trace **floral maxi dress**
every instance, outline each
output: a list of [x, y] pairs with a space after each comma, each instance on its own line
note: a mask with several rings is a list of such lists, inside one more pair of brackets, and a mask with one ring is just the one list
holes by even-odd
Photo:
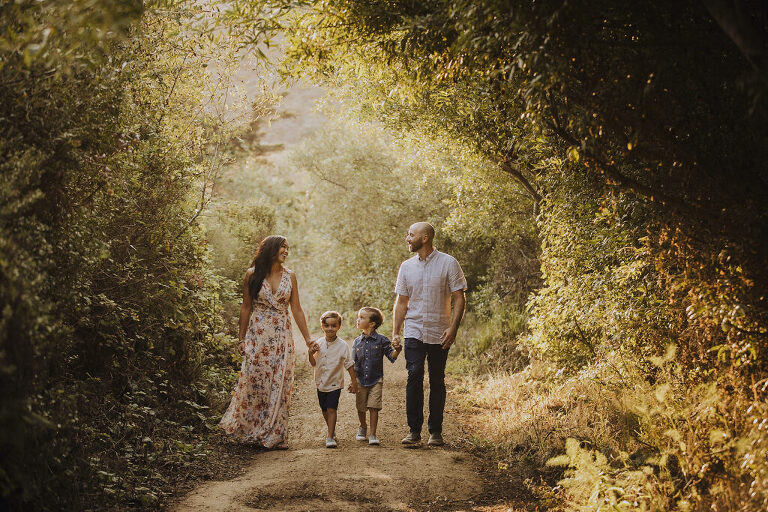
[[245, 338], [245, 353], [238, 382], [232, 396], [231, 402], [220, 423], [225, 432], [238, 441], [255, 444], [268, 448], [286, 447], [288, 435], [287, 425], [294, 375], [294, 346], [290, 318], [288, 310], [292, 286], [289, 270], [284, 269], [277, 289], [273, 292], [265, 279], [253, 305]]

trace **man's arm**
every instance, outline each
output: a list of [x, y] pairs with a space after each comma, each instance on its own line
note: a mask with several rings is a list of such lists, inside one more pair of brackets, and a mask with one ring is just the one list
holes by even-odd
[[393, 309], [393, 329], [392, 344], [395, 349], [399, 352], [401, 348], [401, 334], [409, 302], [409, 298], [410, 297], [398, 294]]
[[466, 301], [464, 290], [457, 290], [451, 293], [452, 305], [451, 322], [449, 328], [443, 332], [440, 339], [442, 348], [447, 350], [455, 341], [455, 337], [464, 314]]

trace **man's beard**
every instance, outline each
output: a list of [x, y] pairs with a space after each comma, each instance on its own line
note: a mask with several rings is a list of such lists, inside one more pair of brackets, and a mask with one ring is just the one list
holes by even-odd
[[420, 241], [413, 241], [415, 242], [411, 242], [410, 247], [409, 245], [410, 252], [417, 252], [423, 245], [424, 244]]

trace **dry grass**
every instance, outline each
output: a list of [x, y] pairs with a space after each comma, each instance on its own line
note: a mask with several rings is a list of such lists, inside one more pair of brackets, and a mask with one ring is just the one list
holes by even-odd
[[525, 370], [515, 373], [499, 373], [482, 377], [464, 377], [455, 390], [460, 403], [467, 415], [467, 424], [475, 444], [487, 449], [492, 448], [502, 463], [512, 466], [530, 477], [542, 474], [555, 478], [560, 472], [545, 467], [546, 461], [563, 451], [566, 438], [576, 438], [586, 445], [605, 453], [616, 455], [627, 446], [637, 426], [637, 421], [618, 391], [614, 391], [605, 386], [598, 377], [599, 370], [593, 369], [569, 378], [562, 378], [551, 367], [539, 361], [533, 361]]
[[548, 461], [565, 453], [567, 439], [576, 439], [576, 445], [593, 453], [604, 454], [607, 466], [620, 467], [629, 457], [628, 452], [642, 453], [643, 444], [638, 441], [639, 419], [635, 411], [636, 392], [641, 392], [637, 382], [629, 383], [626, 372], [619, 371], [615, 361], [592, 366], [575, 375], [566, 376], [545, 362], [534, 360], [521, 372], [498, 372], [481, 376], [461, 376], [452, 392], [463, 414], [466, 436], [477, 451], [493, 460], [500, 470], [506, 472], [511, 486], [521, 486], [547, 510], [573, 510], [582, 497], [574, 496], [573, 489], [564, 489], [561, 483], [572, 472], [563, 466], [547, 465]]
[[765, 441], [766, 407], [732, 391], [728, 395], [718, 390], [714, 383], [687, 385], [678, 373], [673, 350], [653, 363], [658, 370], [654, 379], [629, 365], [623, 365], [620, 356], [610, 354], [575, 375], [565, 376], [544, 362], [534, 360], [523, 371], [460, 377], [453, 391], [463, 415], [466, 436], [476, 449], [509, 475], [509, 485], [523, 485], [550, 510], [747, 511], [765, 510], [765, 458], [756, 455]]

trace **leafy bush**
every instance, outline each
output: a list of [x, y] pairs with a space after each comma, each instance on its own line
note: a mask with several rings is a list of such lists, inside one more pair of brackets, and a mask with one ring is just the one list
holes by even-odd
[[[338, 308], [346, 312], [348, 318], [364, 305], [373, 305], [385, 311], [390, 310], [394, 299], [393, 288], [400, 263], [409, 256], [403, 240], [409, 226], [419, 220], [431, 220], [439, 230], [445, 206], [442, 202], [446, 195], [442, 178], [432, 173], [428, 161], [413, 160], [402, 154], [384, 132], [373, 126], [354, 125], [330, 127], [304, 143], [293, 152], [292, 160], [297, 168], [306, 172], [309, 177], [306, 208], [312, 213], [305, 218], [303, 242], [306, 253], [312, 256], [312, 267], [304, 287], [311, 295], [310, 301], [319, 309]], [[319, 317], [321, 310], [311, 316]]]
[[485, 289], [472, 294], [473, 310], [467, 314], [448, 363], [448, 371], [457, 375], [472, 374], [481, 375], [489, 373], [510, 372], [523, 370], [529, 363], [530, 350], [518, 341], [527, 328], [528, 318], [524, 311], [510, 300], [502, 301], [496, 300], [488, 301], [484, 295], [489, 295]]
[[209, 201], [207, 192], [222, 162], [222, 142], [232, 137], [233, 126], [210, 110], [189, 108], [209, 102], [210, 74], [201, 71], [213, 55], [220, 56], [220, 74], [233, 56], [225, 39], [197, 39], [190, 24], [197, 14], [190, 4], [79, 1], [70, 3], [16, 2], [0, 6], [0, 49], [4, 75], [0, 88], [0, 169], [3, 179], [0, 215], [0, 397], [0, 491], [12, 508], [52, 509], [94, 506], [155, 506], [167, 494], [168, 472], [207, 456], [201, 436], [211, 424], [210, 404], [219, 404], [232, 383], [232, 342], [221, 320], [222, 301], [233, 300], [229, 282], [215, 273], [196, 218]]

